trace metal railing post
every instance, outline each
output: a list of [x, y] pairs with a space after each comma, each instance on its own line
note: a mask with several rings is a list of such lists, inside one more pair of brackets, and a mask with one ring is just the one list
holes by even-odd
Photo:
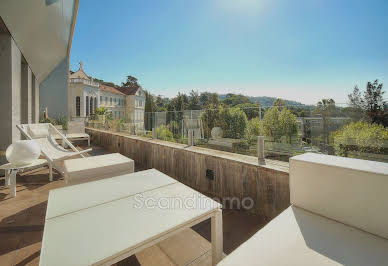
[[265, 165], [265, 161], [264, 146], [264, 136], [258, 136], [257, 144], [257, 148], [258, 160], [259, 165]]

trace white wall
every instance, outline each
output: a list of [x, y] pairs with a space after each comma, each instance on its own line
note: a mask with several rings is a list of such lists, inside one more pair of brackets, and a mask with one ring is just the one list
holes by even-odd
[[43, 112], [46, 107], [48, 108], [48, 113], [49, 117], [54, 118], [61, 116], [68, 116], [68, 103], [67, 105], [68, 98], [67, 87], [68, 81], [68, 77], [67, 60], [63, 59], [57, 66], [40, 84], [40, 108], [39, 106], [40, 114], [41, 118], [43, 113]]

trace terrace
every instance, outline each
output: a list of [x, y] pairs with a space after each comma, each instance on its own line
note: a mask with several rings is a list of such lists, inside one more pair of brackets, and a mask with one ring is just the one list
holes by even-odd
[[[388, 258], [387, 204], [388, 186], [388, 139], [387, 128], [383, 126], [386, 108], [375, 113], [359, 109], [344, 108], [325, 101], [305, 109], [280, 103], [267, 106], [250, 103], [248, 107], [237, 107], [218, 102], [218, 96], [207, 108], [161, 112], [146, 111], [143, 122], [116, 120], [103, 114], [77, 118], [90, 136], [92, 149], [81, 162], [87, 162], [95, 156], [119, 152], [125, 160], [134, 162], [135, 174], [146, 180], [136, 179], [143, 190], [135, 191], [133, 184], [125, 186], [127, 174], [105, 176], [101, 181], [70, 186], [67, 179], [55, 171], [53, 181], [49, 181], [50, 171], [44, 166], [18, 174], [16, 178], [16, 197], [12, 197], [5, 178], [0, 175], [0, 265], [53, 265], [44, 260], [47, 246], [63, 256], [55, 264], [66, 264], [67, 256], [77, 262], [87, 251], [98, 253], [120, 242], [121, 246], [104, 257], [86, 258], [97, 264], [115, 260], [116, 265], [255, 265], [305, 264], [310, 265], [385, 265]], [[6, 164], [5, 153], [8, 146], [30, 136], [20, 134], [17, 128], [20, 124], [42, 127], [42, 120], [59, 124], [63, 122], [63, 114], [70, 122], [72, 107], [76, 106], [77, 98], [69, 89], [69, 83], [91, 86], [98, 84], [81, 78], [70, 80], [68, 64], [73, 32], [78, 8], [78, 0], [28, 1], [2, 0], [0, 4], [0, 122], [0, 162]], [[170, 190], [180, 197], [182, 191], [218, 200], [222, 204], [193, 218], [186, 207], [180, 215], [168, 215], [145, 208], [136, 213], [127, 203], [133, 199], [135, 193], [163, 193], [158, 189], [177, 185], [181, 190]], [[62, 198], [69, 209], [47, 219], [48, 207], [53, 202], [51, 195], [59, 191], [79, 191], [74, 197]], [[77, 152], [70, 142], [54, 142], [51, 133], [38, 130], [33, 139], [51, 143], [58, 153]], [[99, 175], [98, 170], [112, 169], [115, 162], [101, 162], [81, 175]], [[116, 189], [96, 190], [89, 188], [114, 183]], [[79, 237], [76, 231], [89, 231], [95, 238]], [[147, 230], [157, 228], [150, 237], [142, 226], [149, 222]], [[57, 248], [60, 241], [75, 253], [68, 255], [68, 249]], [[370, 115], [380, 119], [381, 125], [370, 122]], [[59, 221], [66, 221], [47, 233], [49, 227]], [[91, 208], [96, 216], [80, 216], [82, 212], [89, 214]], [[48, 233], [51, 237], [51, 246], [44, 241]], [[76, 141], [80, 151], [89, 148]], [[114, 222], [123, 223], [115, 232]], [[41, 147], [41, 156], [50, 159]], [[170, 228], [163, 227], [167, 216]], [[106, 209], [117, 211], [106, 216]], [[145, 238], [134, 237], [134, 230]], [[161, 184], [160, 180], [169, 180], [170, 184]], [[149, 175], [146, 169], [157, 169]], [[153, 219], [144, 219], [144, 212]], [[180, 224], [174, 224], [176, 218], [180, 218]], [[368, 89], [380, 86], [377, 82]]]
[[[48, 181], [48, 169], [44, 167], [22, 173], [17, 179], [17, 198], [10, 197], [8, 188], [4, 187], [4, 178], [0, 178], [0, 207], [1, 211], [0, 222], [0, 265], [38, 265], [48, 197], [48, 192], [52, 189], [64, 187], [64, 179], [56, 172], [53, 183]], [[186, 230], [156, 245], [144, 250], [129, 258], [117, 264], [118, 265], [211, 265], [210, 221], [205, 221], [191, 229]], [[224, 210], [223, 214], [224, 226], [224, 253], [228, 254], [248, 239], [266, 223], [264, 217], [243, 211], [233, 210]], [[106, 149], [100, 146], [93, 146], [93, 150], [88, 156], [100, 155], [109, 153]], [[135, 171], [143, 171], [146, 167], [136, 167]], [[182, 250], [182, 246], [190, 247]]]

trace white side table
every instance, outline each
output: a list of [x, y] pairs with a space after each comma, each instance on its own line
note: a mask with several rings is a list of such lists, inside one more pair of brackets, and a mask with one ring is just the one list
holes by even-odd
[[10, 193], [12, 197], [16, 197], [16, 176], [19, 171], [22, 171], [27, 169], [30, 168], [43, 165], [47, 163], [47, 160], [43, 159], [38, 159], [32, 163], [27, 165], [17, 166], [10, 163], [4, 164], [0, 166], [0, 170], [5, 170], [5, 185], [6, 187], [10, 187]]

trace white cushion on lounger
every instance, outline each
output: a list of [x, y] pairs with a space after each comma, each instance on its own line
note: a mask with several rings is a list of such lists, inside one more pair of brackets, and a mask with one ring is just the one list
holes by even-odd
[[47, 124], [32, 124], [28, 126], [29, 132], [28, 132], [33, 139], [38, 138], [44, 138], [48, 136], [49, 136], [49, 125]]
[[67, 185], [71, 185], [88, 182], [110, 177], [117, 176], [134, 172], [134, 161], [118, 153], [104, 155], [73, 159], [64, 161], [64, 165], [65, 179]]
[[294, 206], [291, 206], [274, 219], [247, 241], [229, 255], [218, 264], [219, 266], [252, 265], [262, 265], [266, 266], [277, 265], [293, 265], [297, 266], [304, 265], [357, 265], [361, 266], [366, 265], [370, 266], [375, 265], [387, 265], [388, 259], [388, 240], [354, 228], [324, 217], [317, 215]]

